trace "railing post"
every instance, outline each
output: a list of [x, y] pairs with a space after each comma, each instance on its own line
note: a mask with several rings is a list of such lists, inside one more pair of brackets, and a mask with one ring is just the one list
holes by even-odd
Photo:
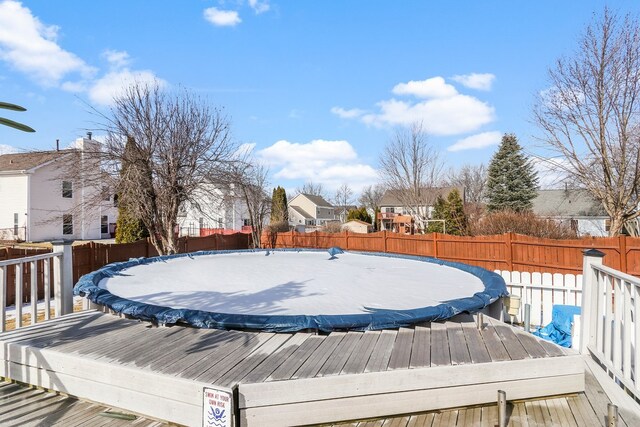
[[587, 346], [594, 341], [597, 329], [597, 322], [602, 320], [598, 318], [597, 310], [593, 309], [597, 307], [598, 299], [598, 293], [597, 272], [592, 269], [592, 265], [602, 265], [605, 254], [597, 249], [589, 249], [583, 251], [583, 278], [582, 293], [581, 316], [580, 322], [581, 326], [580, 347], [580, 351], [583, 355], [588, 353]]
[[72, 241], [62, 240], [52, 241], [54, 252], [63, 252], [62, 260], [56, 259], [54, 262], [54, 268], [55, 274], [60, 276], [54, 278], [55, 313], [56, 317], [73, 312], [73, 271], [72, 248]]

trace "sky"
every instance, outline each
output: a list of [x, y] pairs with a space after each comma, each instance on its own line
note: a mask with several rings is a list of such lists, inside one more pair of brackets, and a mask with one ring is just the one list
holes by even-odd
[[378, 158], [397, 129], [421, 121], [430, 142], [450, 169], [489, 162], [505, 132], [515, 133], [528, 155], [544, 156], [531, 113], [536, 94], [548, 89], [547, 71], [561, 55], [570, 56], [587, 24], [607, 6], [620, 13], [640, 13], [639, 0], [526, 1], [325, 1], [275, 0], [91, 1], [28, 1], [0, 0], [0, 100], [26, 106], [27, 112], [0, 111], [0, 116], [29, 124], [37, 133], [24, 133], [0, 126], [0, 152], [55, 149], [56, 139], [65, 147], [91, 129], [99, 138], [100, 114], [107, 114], [113, 98], [131, 81], [158, 81], [168, 89], [187, 88], [222, 110], [230, 121], [236, 142], [254, 147], [255, 157], [269, 166], [271, 185], [292, 190], [308, 180], [322, 184], [330, 193], [346, 182], [356, 191], [379, 181]]

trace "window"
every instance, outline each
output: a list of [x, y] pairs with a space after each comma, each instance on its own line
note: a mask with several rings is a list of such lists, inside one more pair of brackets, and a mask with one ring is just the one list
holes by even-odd
[[115, 194], [113, 198], [113, 207], [118, 207], [118, 198], [119, 198], [117, 194]]
[[101, 234], [107, 234], [109, 233], [108, 220], [108, 216], [104, 215], [102, 216], [101, 217]]
[[251, 226], [251, 220], [249, 219], [243, 219], [243, 226]]
[[70, 214], [64, 214], [63, 217], [63, 235], [72, 235], [73, 233], [73, 216]]
[[199, 219], [199, 228], [202, 229], [204, 228], [204, 219], [205, 218], [201, 217]]
[[394, 213], [394, 207], [387, 207], [386, 210], [386, 212], [390, 213]]
[[18, 235], [19, 223], [19, 215], [18, 213], [14, 213], [14, 235], [16, 236]]
[[72, 198], [73, 196], [72, 183], [71, 181], [63, 181], [62, 184], [62, 197], [65, 198]]

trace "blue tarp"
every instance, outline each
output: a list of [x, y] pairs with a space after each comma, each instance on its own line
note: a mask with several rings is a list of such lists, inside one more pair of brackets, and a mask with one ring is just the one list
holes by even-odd
[[581, 315], [580, 307], [568, 305], [553, 305], [552, 312], [552, 322], [548, 325], [533, 332], [534, 335], [553, 342], [564, 347], [571, 347], [572, 343], [571, 331], [574, 315]]
[[[124, 262], [110, 264], [80, 278], [74, 289], [74, 294], [86, 297], [95, 303], [106, 306], [117, 312], [140, 319], [165, 324], [187, 323], [200, 328], [237, 329], [250, 329], [275, 332], [291, 332], [308, 329], [324, 331], [343, 330], [375, 330], [410, 326], [419, 322], [443, 320], [454, 316], [462, 312], [476, 312], [486, 307], [501, 297], [508, 295], [505, 283], [501, 276], [482, 268], [460, 263], [440, 260], [432, 258], [384, 253], [349, 252], [362, 255], [393, 257], [437, 264], [456, 268], [476, 276], [483, 282], [485, 289], [471, 296], [445, 302], [435, 306], [406, 310], [371, 309], [370, 313], [343, 315], [257, 315], [233, 314], [184, 309], [176, 309], [133, 301], [112, 294], [99, 286], [100, 280], [120, 274], [122, 270], [139, 265], [165, 261], [172, 258], [193, 257], [226, 253], [259, 252], [287, 251], [292, 252], [310, 251], [323, 252], [323, 250], [301, 249], [273, 249], [263, 250], [202, 251], [194, 253], [134, 259]], [[330, 255], [335, 257], [343, 251], [338, 248], [331, 248]]]

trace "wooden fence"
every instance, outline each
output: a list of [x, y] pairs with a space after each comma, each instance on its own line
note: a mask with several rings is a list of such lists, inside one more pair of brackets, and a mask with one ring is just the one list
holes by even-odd
[[509, 233], [491, 236], [460, 237], [437, 233], [431, 233], [423, 235], [407, 235], [385, 231], [367, 234], [343, 232], [339, 233], [298, 233], [294, 231], [278, 233], [274, 235], [264, 234], [261, 243], [263, 247], [300, 248], [326, 248], [337, 246], [347, 250], [385, 252], [434, 257], [446, 260], [462, 262], [492, 270], [570, 274], [581, 274], [583, 260], [582, 253], [583, 249], [596, 248], [605, 253], [604, 261], [605, 265], [629, 274], [640, 276], [640, 238], [632, 238], [627, 236], [565, 240], [542, 239]]
[[[73, 283], [77, 282], [80, 277], [110, 263], [124, 261], [133, 258], [158, 256], [157, 252], [149, 240], [145, 239], [130, 244], [107, 244], [92, 242], [72, 246], [73, 270]], [[204, 237], [181, 237], [178, 242], [178, 253], [184, 253], [205, 250], [217, 250], [248, 249], [251, 244], [251, 235], [240, 233], [226, 235], [215, 235]], [[25, 257], [51, 252], [51, 249], [0, 248], [0, 261]], [[38, 283], [38, 298], [43, 298], [44, 280], [43, 261], [38, 261], [37, 267]], [[26, 269], [23, 275], [23, 303], [27, 303], [31, 281], [30, 270]], [[15, 286], [7, 286], [6, 304], [12, 306], [15, 302]], [[7, 283], [15, 284], [15, 266], [7, 266]]]

